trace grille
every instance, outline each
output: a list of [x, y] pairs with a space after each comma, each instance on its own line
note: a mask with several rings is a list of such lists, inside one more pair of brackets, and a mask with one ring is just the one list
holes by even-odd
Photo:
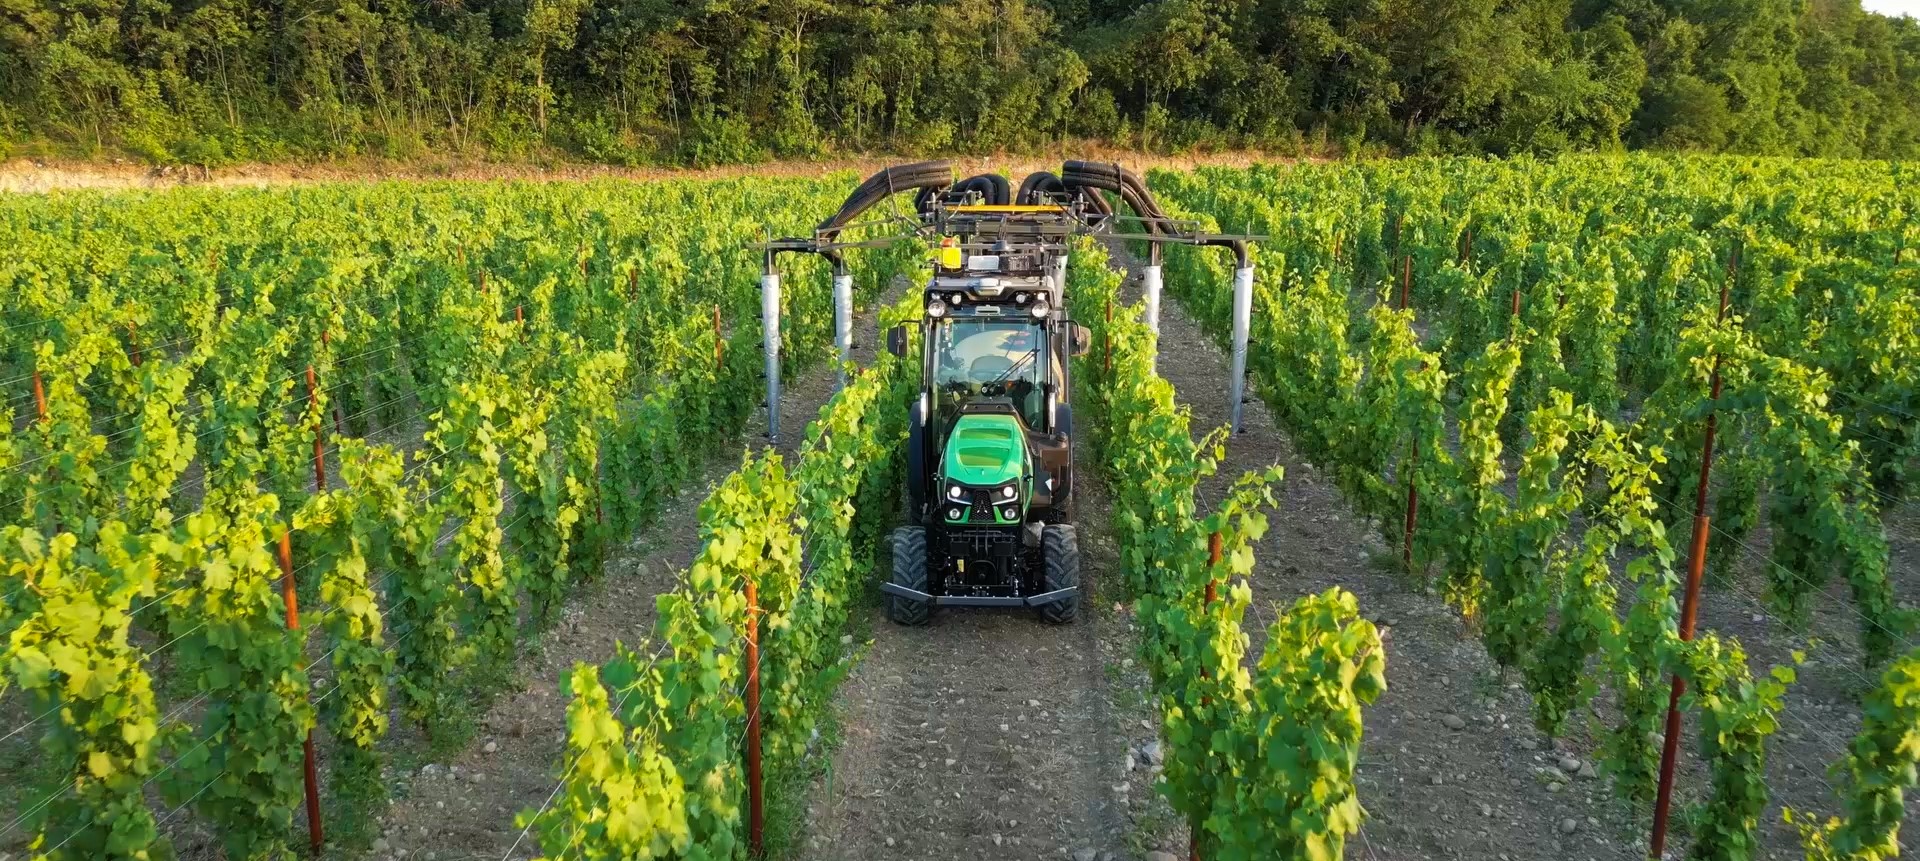
[[972, 495], [972, 501], [967, 522], [991, 524], [995, 522], [995, 516], [990, 491], [982, 490], [973, 490]]

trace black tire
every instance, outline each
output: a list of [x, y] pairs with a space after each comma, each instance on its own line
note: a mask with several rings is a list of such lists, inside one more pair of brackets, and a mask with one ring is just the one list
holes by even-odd
[[[1048, 524], [1044, 527], [1042, 538], [1043, 574], [1043, 591], [1048, 592], [1080, 585], [1079, 554], [1075, 527], [1071, 525]], [[1055, 624], [1073, 623], [1077, 615], [1079, 595], [1067, 599], [1040, 606], [1038, 612], [1044, 621]]]
[[[891, 583], [921, 592], [928, 592], [929, 576], [926, 531], [924, 527], [902, 526], [893, 531]], [[886, 598], [888, 618], [895, 623], [908, 626], [919, 626], [927, 624], [931, 616], [932, 607], [930, 603], [888, 594]]]

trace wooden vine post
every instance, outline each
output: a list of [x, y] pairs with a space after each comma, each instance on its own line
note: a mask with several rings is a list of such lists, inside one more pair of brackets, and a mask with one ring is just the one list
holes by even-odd
[[[315, 749], [310, 726], [303, 744], [305, 802], [311, 850], [315, 858], [321, 854], [324, 842], [321, 815]], [[290, 530], [281, 532], [278, 545], [278, 559], [282, 572], [282, 590], [288, 628], [295, 631], [300, 629], [294, 572], [291, 556]]]
[[142, 363], [142, 356], [137, 337], [137, 324], [134, 320], [127, 321], [129, 358], [131, 363], [134, 367], [140, 367]]
[[324, 492], [327, 487], [325, 470], [323, 428], [318, 408], [317, 380], [314, 368], [310, 363], [306, 368], [306, 381], [309, 392], [309, 403], [315, 414], [314, 425], [313, 457], [315, 488], [315, 492]]
[[714, 365], [717, 376], [723, 367], [723, 357], [724, 343], [722, 339], [722, 320], [720, 306], [716, 303], [713, 307], [712, 319], [713, 323], [713, 332], [715, 341], [714, 350]]
[[749, 852], [751, 857], [764, 857], [764, 796], [762, 776], [760, 698], [757, 589], [752, 579], [748, 578], [745, 585], [746, 611], [745, 632], [746, 679], [744, 696], [746, 716], [745, 754], [748, 786]]
[[[1711, 526], [1707, 508], [1708, 490], [1717, 429], [1717, 411], [1710, 406], [1706, 421], [1688, 560], [1688, 569], [1677, 635], [1683, 643], [1693, 640]], [[1664, 854], [1681, 723], [1680, 702], [1685, 690], [1685, 679], [1677, 672], [1672, 676], [1648, 857], [1659, 860]], [[1720, 297], [1719, 320], [1725, 322], [1729, 304], [1731, 284], [1738, 270], [1739, 250], [1737, 244], [1728, 266]], [[1722, 394], [1721, 356], [1716, 354], [1711, 374], [1710, 401], [1717, 401]]]

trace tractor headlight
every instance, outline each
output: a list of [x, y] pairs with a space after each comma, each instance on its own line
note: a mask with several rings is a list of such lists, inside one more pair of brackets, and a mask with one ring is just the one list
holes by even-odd
[[960, 520], [964, 513], [962, 509], [958, 508], [950, 508], [947, 512], [948, 520]]
[[938, 318], [943, 317], [947, 310], [945, 303], [936, 297], [927, 304], [925, 311], [926, 315], [930, 318]]
[[961, 487], [957, 485], [949, 485], [947, 493], [947, 498], [954, 500], [960, 500], [963, 496], [963, 491]]
[[1018, 509], [1013, 506], [1006, 506], [1001, 509], [1001, 513], [1007, 520], [1014, 520], [1018, 519], [1019, 515]]
[[1008, 485], [1002, 489], [1001, 497], [1005, 500], [1012, 500], [1017, 496], [1017, 492], [1013, 485]]
[[1045, 318], [1051, 310], [1045, 302], [1035, 302], [1030, 308], [1031, 315], [1036, 318]]

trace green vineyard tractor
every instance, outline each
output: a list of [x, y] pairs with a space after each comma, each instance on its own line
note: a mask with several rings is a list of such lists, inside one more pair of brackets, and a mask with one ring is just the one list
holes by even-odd
[[[1036, 172], [1014, 189], [1006, 178], [988, 173], [956, 182], [945, 162], [928, 162], [885, 169], [861, 185], [811, 239], [785, 239], [756, 246], [766, 250], [763, 301], [771, 413], [778, 413], [778, 253], [800, 252], [824, 255], [833, 263], [836, 309], [851, 308], [844, 250], [914, 240], [929, 245], [931, 274], [920, 287], [925, 304], [916, 339], [905, 325], [886, 332], [887, 349], [921, 367], [918, 394], [909, 406], [905, 522], [893, 532], [892, 574], [882, 586], [890, 619], [906, 625], [926, 624], [938, 606], [1030, 608], [1050, 623], [1074, 621], [1082, 597], [1074, 509], [1074, 432], [1069, 359], [1089, 349], [1088, 329], [1067, 318], [1064, 281], [1075, 236], [1144, 240], [1152, 252], [1143, 274], [1148, 325], [1157, 329], [1161, 244], [1168, 242], [1233, 247], [1251, 284], [1244, 237], [1202, 234], [1164, 214], [1136, 176], [1113, 165], [1069, 161], [1062, 173]], [[877, 204], [900, 192], [915, 192], [914, 212], [872, 222], [854, 221]], [[906, 235], [841, 242], [843, 230], [899, 224]], [[844, 359], [850, 346], [849, 311], [837, 312], [836, 340]], [[1133, 213], [1117, 216], [1109, 193]], [[1118, 232], [1116, 224], [1139, 224], [1139, 231]]]

